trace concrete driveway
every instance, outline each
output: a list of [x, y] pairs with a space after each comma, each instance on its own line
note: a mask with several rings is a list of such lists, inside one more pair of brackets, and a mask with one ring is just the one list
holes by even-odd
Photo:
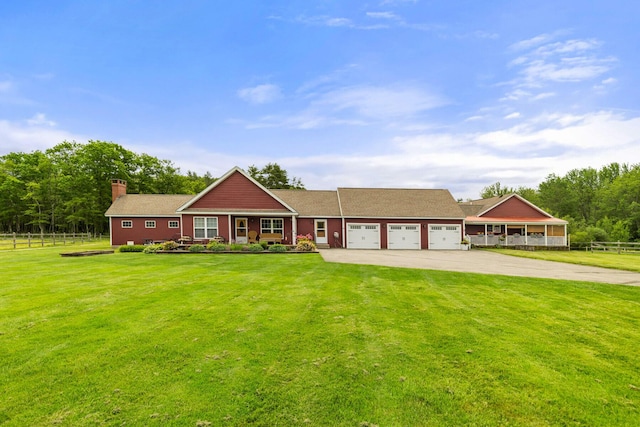
[[324, 249], [319, 251], [325, 261], [332, 262], [375, 265], [452, 271], [530, 277], [596, 282], [636, 286], [640, 286], [640, 273], [563, 263], [530, 259], [477, 250], [463, 251], [445, 251], [423, 250], [419, 251], [389, 250], [366, 250]]

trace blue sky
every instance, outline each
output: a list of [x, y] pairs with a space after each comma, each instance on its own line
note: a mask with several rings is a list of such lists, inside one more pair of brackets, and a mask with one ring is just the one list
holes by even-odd
[[432, 0], [322, 1], [248, 1], [226, 2], [197, 0], [21, 1], [0, 3], [0, 154], [47, 149], [64, 140], [106, 140], [174, 162], [181, 170], [220, 175], [235, 165], [242, 167], [277, 162], [310, 189], [333, 189], [339, 186], [448, 188], [456, 198], [477, 198], [482, 188], [497, 181], [508, 186], [537, 186], [550, 173], [561, 175], [574, 168], [597, 167], [613, 162], [640, 164], [640, 3], [633, 1], [446, 1]]

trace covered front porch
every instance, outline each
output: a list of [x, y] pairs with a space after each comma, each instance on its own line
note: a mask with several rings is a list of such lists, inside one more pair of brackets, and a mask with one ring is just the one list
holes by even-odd
[[471, 244], [475, 246], [525, 246], [548, 247], [564, 247], [568, 245], [567, 236], [567, 224], [542, 224], [538, 221], [524, 222], [514, 223], [466, 223], [466, 234]]

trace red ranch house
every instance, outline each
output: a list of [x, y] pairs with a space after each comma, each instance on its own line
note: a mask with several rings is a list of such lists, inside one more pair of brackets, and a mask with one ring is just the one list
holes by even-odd
[[[234, 167], [198, 195], [142, 195], [126, 193], [126, 183], [121, 180], [112, 180], [113, 202], [105, 215], [109, 218], [111, 245], [143, 244], [186, 237], [195, 241], [207, 242], [213, 239], [243, 243], [261, 242], [295, 244], [297, 235], [310, 234], [320, 248], [339, 247], [353, 249], [439, 249], [452, 250], [461, 249], [465, 233], [476, 235], [476, 229], [465, 231], [464, 204], [457, 203], [447, 189], [340, 188], [329, 191], [305, 190], [268, 190], [239, 168]], [[531, 227], [545, 223], [527, 211], [527, 225], [530, 234], [539, 229]], [[481, 225], [474, 216], [465, 219], [486, 236], [488, 225]], [[509, 226], [517, 223], [501, 218], [500, 227], [513, 231]], [[558, 229], [545, 227], [545, 235], [555, 235]], [[541, 211], [522, 199], [538, 216]], [[518, 208], [516, 214], [521, 215], [521, 208], [511, 203], [504, 207]], [[558, 222], [546, 222], [550, 226], [556, 226]], [[495, 222], [490, 222], [492, 233]], [[512, 215], [502, 212], [503, 217]]]

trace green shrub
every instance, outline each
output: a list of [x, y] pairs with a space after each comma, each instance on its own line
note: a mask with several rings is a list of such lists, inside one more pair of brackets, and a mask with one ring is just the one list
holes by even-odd
[[158, 252], [158, 251], [163, 249], [163, 245], [161, 244], [155, 244], [151, 245], [146, 245], [144, 248], [143, 253], [149, 254]]
[[298, 240], [296, 247], [296, 251], [305, 252], [312, 252], [317, 250], [317, 248], [314, 242], [310, 240], [304, 239], [299, 241]]
[[263, 252], [264, 250], [263, 246], [260, 244], [259, 244], [255, 243], [257, 244], [252, 244], [248, 246], [248, 251], [251, 252]]
[[145, 245], [123, 245], [118, 248], [119, 253], [120, 252], [143, 252], [146, 247]]
[[195, 253], [203, 252], [206, 249], [204, 245], [198, 244], [194, 244], [189, 247], [189, 251]]
[[215, 252], [221, 252], [227, 250], [227, 246], [224, 244], [217, 241], [211, 241], [205, 245], [206, 249], [207, 250]]
[[258, 243], [262, 246], [264, 250], [268, 250], [269, 244], [268, 246], [268, 242], [264, 241]]
[[269, 247], [269, 252], [279, 252], [277, 253], [283, 252], [287, 252], [287, 250], [288, 250], [286, 245], [279, 244], [275, 244], [270, 246]]
[[223, 252], [227, 250], [227, 246], [224, 244], [220, 243], [216, 241], [212, 241], [207, 245], [207, 249], [213, 252]]
[[177, 243], [173, 241], [167, 241], [161, 244], [163, 250], [167, 251], [176, 249], [179, 247], [178, 243]]
[[232, 243], [231, 245], [230, 243], [230, 250], [233, 251], [242, 251], [245, 246], [246, 248], [246, 245], [236, 243]]

